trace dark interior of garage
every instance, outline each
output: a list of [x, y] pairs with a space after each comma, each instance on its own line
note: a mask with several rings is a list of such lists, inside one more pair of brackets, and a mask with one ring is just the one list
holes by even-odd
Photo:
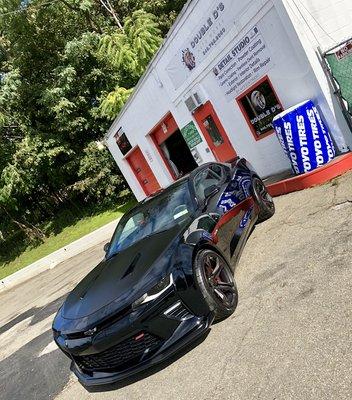
[[183, 136], [179, 130], [178, 130], [173, 134], [162, 144], [160, 146], [170, 167], [173, 171], [176, 177], [178, 178], [191, 172], [198, 166], [192, 155], [192, 154]]

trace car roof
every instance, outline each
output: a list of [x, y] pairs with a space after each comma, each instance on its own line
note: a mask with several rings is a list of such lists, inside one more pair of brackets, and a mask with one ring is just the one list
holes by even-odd
[[162, 188], [156, 192], [142, 200], [139, 204], [143, 204], [147, 202], [152, 199], [153, 199], [166, 192], [173, 189], [174, 187], [179, 185], [183, 182], [188, 180], [189, 181], [193, 180], [194, 176], [199, 172], [207, 168], [212, 165], [217, 164], [222, 164], [224, 163], [214, 162], [216, 161], [212, 162], [205, 163], [199, 166], [190, 173], [181, 177], [181, 178], [165, 188]]
[[162, 188], [151, 195], [147, 197], [138, 204], [143, 204], [165, 193], [166, 192], [171, 191], [173, 188], [178, 186], [184, 182], [189, 181], [190, 177], [190, 174], [189, 174], [182, 177], [170, 185], [165, 188]]

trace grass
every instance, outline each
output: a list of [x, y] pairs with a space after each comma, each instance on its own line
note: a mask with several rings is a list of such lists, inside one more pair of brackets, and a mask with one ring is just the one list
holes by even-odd
[[92, 216], [88, 216], [72, 221], [68, 224], [68, 215], [64, 216], [60, 215], [57, 220], [47, 226], [45, 232], [51, 232], [49, 236], [41, 243], [35, 246], [32, 245], [27, 247], [18, 255], [11, 260], [0, 260], [0, 280], [9, 275], [33, 263], [59, 249], [75, 241], [101, 227], [119, 218], [136, 203], [132, 200], [127, 203], [115, 209], [99, 213]]

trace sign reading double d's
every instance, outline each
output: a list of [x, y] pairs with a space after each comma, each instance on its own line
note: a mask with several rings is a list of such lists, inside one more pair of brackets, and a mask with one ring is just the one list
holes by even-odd
[[[216, 0], [203, 16], [200, 20], [195, 21], [195, 28], [180, 48], [167, 66], [167, 72], [176, 89], [177, 89], [196, 71], [198, 67], [224, 38], [233, 27], [234, 22], [233, 17], [234, 13], [231, 10], [235, 5], [232, 0]], [[197, 18], [197, 15], [191, 15], [190, 18]]]

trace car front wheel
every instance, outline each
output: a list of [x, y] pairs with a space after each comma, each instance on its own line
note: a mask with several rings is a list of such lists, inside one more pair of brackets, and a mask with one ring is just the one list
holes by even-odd
[[195, 276], [200, 290], [211, 311], [215, 314], [215, 320], [221, 320], [231, 315], [236, 309], [238, 302], [238, 291], [234, 279], [232, 270], [224, 258], [214, 251], [208, 249], [199, 251], [195, 257], [194, 268]]

